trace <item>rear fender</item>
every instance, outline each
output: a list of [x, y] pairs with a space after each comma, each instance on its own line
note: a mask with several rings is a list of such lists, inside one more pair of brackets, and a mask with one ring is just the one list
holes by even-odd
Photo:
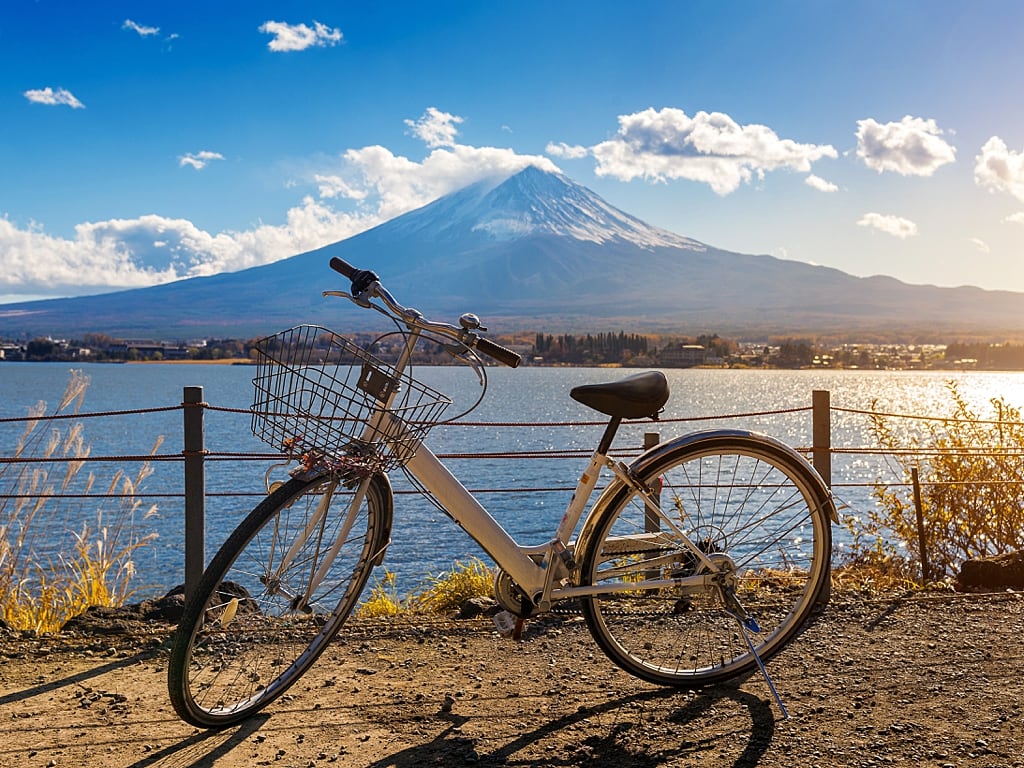
[[[831, 492], [812, 465], [800, 454], [790, 446], [772, 437], [752, 431], [735, 429], [716, 429], [699, 431], [683, 435], [650, 448], [634, 460], [629, 466], [631, 472], [641, 476], [652, 466], [657, 464], [667, 455], [677, 450], [698, 448], [703, 444], [727, 443], [739, 440], [761, 443], [786, 454], [798, 464], [802, 464], [811, 477], [816, 491], [818, 502], [824, 509], [833, 523], [839, 523], [837, 511]], [[620, 497], [630, 493], [630, 489], [620, 480], [616, 478], [604, 490], [594, 504], [585, 522], [575, 546], [576, 561], [580, 563], [580, 554], [587, 551], [588, 542], [595, 534], [598, 522], [607, 508], [619, 502]]]

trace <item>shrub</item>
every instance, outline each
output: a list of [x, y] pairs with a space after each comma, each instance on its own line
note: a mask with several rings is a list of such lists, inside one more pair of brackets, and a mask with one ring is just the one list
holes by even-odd
[[913, 468], [918, 468], [925, 549], [930, 571], [920, 579], [925, 582], [953, 578], [964, 560], [1018, 550], [1024, 545], [1024, 429], [1020, 411], [1001, 398], [990, 399], [994, 418], [982, 419], [965, 399], [954, 381], [946, 385], [952, 404], [951, 417], [925, 421], [919, 435], [901, 439], [892, 426], [892, 418], [876, 412], [871, 416], [871, 434], [891, 457], [904, 481], [902, 488], [878, 484], [874, 492], [879, 506], [861, 517], [846, 520], [853, 542], [846, 565], [872, 566], [907, 582], [922, 571], [916, 509], [911, 482]]
[[449, 571], [429, 578], [428, 584], [422, 591], [410, 593], [403, 599], [398, 595], [396, 574], [386, 570], [383, 579], [376, 579], [368, 598], [360, 604], [357, 615], [361, 618], [379, 618], [399, 615], [405, 613], [433, 613], [437, 614], [459, 609], [465, 601], [472, 598], [493, 595], [494, 574], [490, 568], [477, 558], [472, 558], [468, 563], [456, 562]]
[[429, 586], [415, 598], [416, 602], [429, 612], [440, 613], [460, 608], [465, 601], [473, 598], [493, 595], [494, 575], [490, 568], [477, 558], [472, 558], [468, 563], [456, 562], [448, 572], [430, 578]]
[[397, 594], [396, 579], [396, 573], [385, 570], [383, 579], [375, 579], [375, 583], [371, 590], [370, 597], [359, 605], [357, 616], [361, 618], [379, 618], [395, 616], [405, 611], [405, 606]]

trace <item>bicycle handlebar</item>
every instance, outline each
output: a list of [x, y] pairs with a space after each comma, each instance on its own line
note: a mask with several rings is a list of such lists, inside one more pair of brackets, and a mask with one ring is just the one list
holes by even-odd
[[400, 305], [380, 282], [380, 278], [372, 271], [358, 269], [338, 257], [331, 257], [329, 266], [352, 282], [352, 299], [362, 306], [370, 306], [367, 297], [376, 297], [381, 299], [388, 309], [408, 324], [435, 331], [450, 336], [509, 367], [517, 368], [521, 361], [521, 355], [485, 337], [466, 327], [457, 327], [448, 323], [426, 320], [419, 311]]

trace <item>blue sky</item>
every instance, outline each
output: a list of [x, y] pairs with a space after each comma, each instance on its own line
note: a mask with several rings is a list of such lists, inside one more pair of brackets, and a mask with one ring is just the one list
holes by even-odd
[[497, 2], [81, 2], [77, 0], [5, 0], [0, 18], [0, 301], [101, 292], [258, 265], [337, 241], [481, 178], [534, 164], [559, 170], [647, 222], [728, 250], [771, 255], [833, 267], [857, 275], [888, 274], [908, 282], [1024, 291], [1024, 3], [1014, 1], [676, 2], [576, 0]]

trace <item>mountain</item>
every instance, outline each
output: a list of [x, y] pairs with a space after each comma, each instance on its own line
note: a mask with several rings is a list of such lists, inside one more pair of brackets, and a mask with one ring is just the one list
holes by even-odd
[[75, 336], [91, 331], [131, 337], [186, 338], [207, 336], [250, 337], [302, 322], [314, 322], [345, 330], [365, 329], [381, 320], [375, 313], [356, 311], [347, 301], [322, 298], [321, 291], [348, 287], [326, 264], [332, 255], [377, 272], [399, 300], [445, 320], [473, 310], [496, 330], [529, 329], [555, 332], [601, 330], [715, 332], [749, 338], [778, 334], [856, 336], [870, 333], [924, 340], [971, 336], [1024, 338], [1024, 293], [912, 285], [884, 276], [858, 278], [834, 269], [767, 256], [731, 253], [646, 224], [562, 175], [530, 167], [511, 177], [484, 180], [341, 242], [261, 267], [116, 293], [0, 306], [0, 337]]

